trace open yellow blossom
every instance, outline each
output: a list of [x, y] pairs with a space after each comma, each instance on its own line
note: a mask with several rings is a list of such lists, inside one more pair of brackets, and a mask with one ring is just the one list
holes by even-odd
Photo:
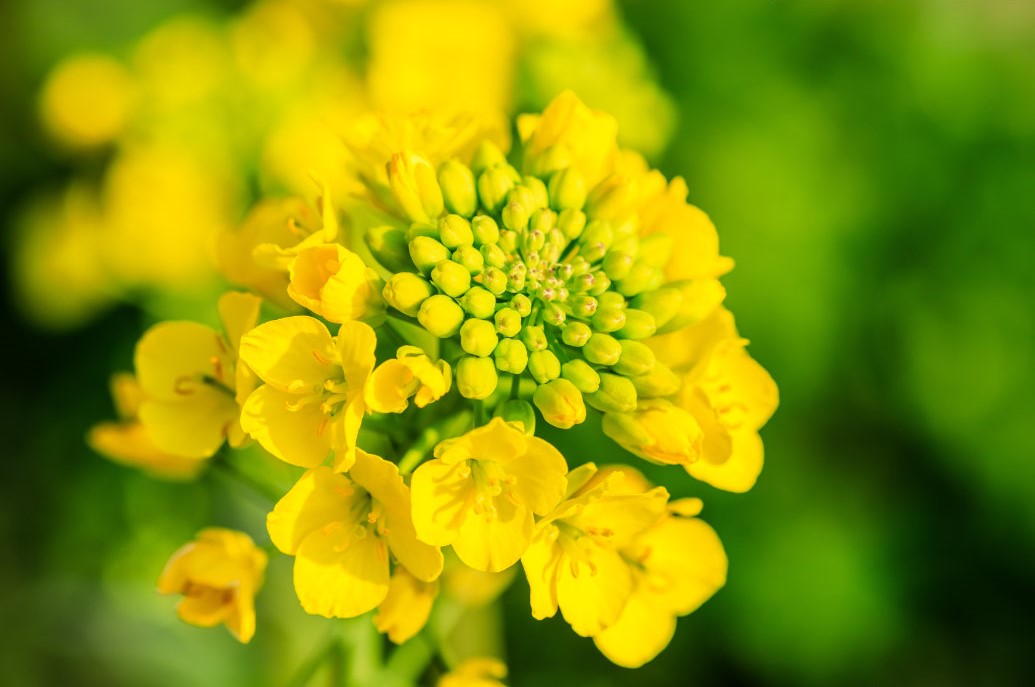
[[617, 138], [617, 122], [610, 115], [588, 109], [572, 91], [565, 91], [553, 99], [541, 115], [523, 115], [518, 118], [518, 129], [524, 145], [524, 160], [526, 173], [541, 174], [562, 166], [578, 171], [590, 189], [611, 173], [615, 166], [618, 154]]
[[375, 412], [386, 413], [401, 413], [407, 408], [411, 397], [418, 408], [423, 408], [445, 395], [451, 387], [451, 369], [448, 363], [441, 360], [434, 363], [421, 348], [414, 346], [401, 346], [397, 352], [397, 357], [384, 362], [373, 371], [367, 384], [366, 393], [367, 407]]
[[133, 374], [122, 373], [112, 376], [111, 391], [119, 421], [103, 422], [93, 426], [88, 433], [87, 441], [94, 450], [115, 461], [130, 466], [140, 468], [158, 477], [169, 479], [188, 479], [197, 475], [205, 463], [203, 459], [175, 455], [161, 450], [155, 445], [143, 424], [139, 422], [138, 413], [142, 398], [140, 387]]
[[163, 594], [182, 594], [183, 598], [178, 607], [179, 616], [186, 622], [203, 627], [210, 627], [224, 623], [233, 636], [243, 643], [249, 642], [254, 634], [256, 622], [254, 604], [254, 596], [262, 586], [268, 556], [244, 533], [222, 528], [207, 528], [200, 532], [195, 541], [187, 544], [173, 554], [162, 573], [158, 583], [158, 591]]
[[559, 610], [577, 634], [591, 638], [616, 623], [634, 589], [634, 575], [631, 564], [622, 556], [622, 550], [631, 545], [663, 517], [669, 493], [660, 487], [641, 493], [627, 493], [619, 488], [624, 476], [620, 469], [599, 480], [589, 480], [596, 468], [588, 463], [570, 474], [567, 498], [537, 524], [533, 541], [521, 559], [530, 586], [532, 615], [538, 619], [551, 617]]
[[266, 520], [272, 542], [284, 553], [295, 556], [294, 583], [299, 600], [307, 612], [328, 617], [356, 617], [384, 603], [390, 589], [391, 558], [397, 560], [416, 579], [425, 582], [435, 580], [442, 571], [443, 559], [439, 549], [417, 540], [411, 518], [410, 494], [395, 465], [363, 451], [358, 451], [348, 476], [321, 466], [308, 471], [277, 504]]
[[[695, 517], [701, 510], [700, 499], [683, 499], [671, 502], [667, 511], [659, 521], [620, 550], [622, 557], [629, 563], [633, 576], [633, 590], [621, 614], [615, 623], [592, 638], [601, 652], [616, 664], [630, 668], [638, 667], [656, 657], [670, 642], [676, 628], [676, 618], [693, 612], [726, 583], [727, 558], [717, 534], [708, 524]], [[627, 478], [618, 486], [619, 490], [635, 494], [650, 489], [646, 480], [623, 467]]]
[[604, 416], [602, 426], [604, 433], [632, 453], [656, 463], [688, 465], [697, 461], [701, 453], [702, 431], [692, 414], [664, 399], [641, 399], [634, 411], [627, 413], [609, 413]]
[[426, 624], [439, 590], [438, 579], [430, 582], [417, 579], [402, 566], [396, 566], [391, 578], [387, 595], [379, 607], [373, 621], [378, 631], [388, 636], [389, 640], [396, 644], [403, 644], [417, 634]]
[[507, 666], [498, 659], [485, 657], [483, 658], [471, 658], [464, 661], [438, 680], [437, 687], [505, 687], [502, 681], [507, 675]]
[[720, 489], [737, 492], [747, 491], [755, 484], [763, 464], [763, 447], [757, 431], [772, 417], [778, 403], [778, 390], [770, 375], [745, 351], [747, 341], [738, 336], [732, 314], [722, 308], [697, 325], [660, 337], [651, 343], [659, 358], [665, 360], [682, 378], [681, 390], [673, 399], [674, 403], [692, 415], [702, 429], [701, 460], [685, 466], [691, 475]]
[[545, 440], [525, 435], [523, 431], [495, 417], [488, 425], [475, 429], [460, 437], [441, 442], [434, 450], [435, 458], [423, 464], [415, 471], [412, 479], [414, 524], [421, 540], [439, 546], [452, 545], [459, 558], [470, 567], [485, 571], [500, 571], [516, 563], [531, 541], [535, 514], [543, 515], [551, 510], [563, 496], [567, 466], [562, 455]]
[[242, 336], [254, 326], [258, 318], [261, 299], [248, 293], [228, 292], [219, 299], [219, 307], [224, 333], [219, 333], [207, 326], [192, 322], [163, 322], [149, 329], [137, 344], [135, 355], [136, 374], [143, 396], [139, 409], [139, 419], [158, 449], [181, 456], [202, 458], [212, 456], [226, 439], [234, 447], [242, 445], [246, 438], [240, 423], [240, 405], [254, 387], [255, 379], [246, 366], [238, 364], [238, 351]]
[[362, 322], [344, 322], [333, 339], [323, 322], [307, 316], [295, 316], [272, 321], [255, 328], [241, 342], [241, 357], [265, 383], [250, 395], [243, 406], [241, 420], [243, 429], [271, 453], [286, 462], [303, 467], [317, 467], [333, 450], [335, 469], [348, 470], [354, 460], [357, 437], [365, 409], [364, 387], [374, 366], [376, 339], [373, 329]]
[[305, 248], [299, 251], [289, 266], [290, 281], [286, 292], [294, 301], [331, 322], [340, 323], [350, 320], [360, 320], [375, 319], [383, 313], [384, 305], [380, 295], [381, 286], [376, 272], [367, 267], [358, 255], [338, 244], [324, 244]]

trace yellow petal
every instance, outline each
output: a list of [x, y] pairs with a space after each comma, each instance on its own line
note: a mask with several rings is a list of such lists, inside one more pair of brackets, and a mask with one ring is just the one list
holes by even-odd
[[449, 464], [434, 458], [420, 465], [413, 474], [411, 480], [412, 514], [417, 535], [420, 540], [433, 545], [444, 546], [451, 544], [457, 537], [460, 526], [467, 514], [468, 494], [470, 487], [470, 471], [465, 464]]
[[535, 513], [542, 515], [551, 510], [563, 497], [567, 483], [567, 464], [560, 452], [547, 442], [536, 437], [528, 437], [527, 442], [527, 449], [524, 453], [499, 462], [504, 471], [516, 480], [511, 489], [514, 496]]
[[325, 382], [335, 371], [335, 357], [333, 340], [326, 327], [316, 319], [304, 315], [274, 320], [257, 326], [241, 338], [240, 357], [263, 381], [284, 392], [300, 393], [314, 393], [322, 390]]
[[417, 634], [426, 623], [438, 592], [438, 582], [424, 582], [417, 579], [404, 568], [400, 566], [395, 569], [390, 581], [388, 593], [373, 620], [378, 631], [386, 635], [393, 643], [402, 644]]
[[610, 546], [621, 547], [634, 540], [661, 520], [667, 513], [668, 492], [661, 486], [642, 494], [627, 494], [609, 495], [586, 503], [579, 512], [568, 519], [571, 524], [584, 531], [600, 530], [609, 532]]
[[482, 461], [495, 461], [508, 460], [524, 454], [527, 447], [525, 434], [497, 416], [483, 427], [477, 428], [456, 439], [441, 442], [435, 449], [434, 456], [446, 462], [454, 462], [472, 458]]
[[345, 377], [351, 389], [357, 389], [360, 394], [367, 378], [374, 366], [375, 361], [376, 336], [373, 329], [365, 323], [352, 321], [343, 323], [336, 336], [336, 344]]
[[110, 378], [110, 389], [117, 414], [120, 419], [136, 419], [140, 405], [143, 399], [143, 393], [134, 375], [127, 373], [116, 373]]
[[138, 422], [129, 422], [123, 423], [109, 422], [96, 425], [90, 429], [87, 441], [94, 450], [111, 459], [126, 465], [143, 469], [157, 476], [169, 479], [188, 479], [196, 476], [206, 463], [203, 459], [191, 458], [173, 455], [160, 450], [155, 446], [146, 429]]
[[580, 543], [585, 542], [580, 551], [580, 561], [567, 555], [558, 567], [556, 591], [559, 608], [563, 616], [577, 634], [588, 637], [596, 635], [616, 622], [632, 592], [632, 580], [629, 567], [617, 552], [583, 538]]
[[459, 558], [470, 567], [487, 572], [497, 572], [510, 567], [518, 561], [531, 541], [534, 525], [533, 513], [525, 506], [516, 504], [504, 495], [491, 500], [496, 513], [476, 513], [471, 509], [462, 522], [456, 539], [453, 543], [453, 548]]
[[336, 527], [332, 524], [311, 532], [298, 546], [294, 568], [294, 582], [297, 595], [304, 609], [309, 613], [329, 617], [352, 618], [367, 612], [378, 606], [387, 596], [389, 584], [389, 566], [387, 546], [381, 539], [364, 531], [366, 536], [357, 537], [357, 528], [342, 524]]
[[346, 522], [350, 517], [350, 511], [365, 495], [354, 487], [348, 478], [325, 467], [318, 467], [306, 472], [278, 503], [267, 517], [267, 527], [271, 540], [278, 549], [287, 554], [294, 554], [304, 539], [312, 532], [335, 522]]
[[443, 565], [443, 556], [437, 547], [418, 541], [413, 524], [410, 491], [405, 485], [396, 465], [381, 458], [359, 450], [348, 475], [372, 496], [384, 510], [387, 538], [392, 554], [417, 578], [424, 581], [434, 580], [440, 575]]
[[366, 403], [369, 409], [381, 413], [401, 413], [407, 408], [409, 397], [415, 393], [418, 383], [415, 379], [410, 367], [398, 359], [390, 359], [374, 369], [368, 380], [364, 391]]
[[233, 360], [221, 336], [211, 328], [194, 322], [163, 322], [149, 329], [137, 344], [135, 352], [135, 367], [139, 384], [146, 396], [155, 399], [173, 401], [204, 384], [205, 378], [224, 383], [228, 388], [232, 388], [233, 379], [223, 379], [233, 368]]
[[652, 596], [652, 603], [677, 615], [685, 615], [695, 610], [725, 584], [728, 565], [726, 554], [716, 533], [706, 522], [696, 518], [669, 517], [642, 537], [638, 543], [644, 553], [639, 557], [647, 573], [641, 577], [640, 587]]
[[741, 431], [732, 435], [730, 455], [727, 461], [717, 465], [701, 461], [685, 466], [686, 471], [692, 476], [716, 488], [736, 493], [742, 493], [751, 489], [757, 481], [763, 466], [763, 444], [757, 432], [749, 431]]
[[262, 299], [252, 294], [241, 292], [227, 292], [221, 296], [218, 302], [218, 309], [226, 338], [234, 350], [238, 350], [242, 336], [255, 327], [258, 321]]
[[617, 621], [607, 629], [593, 637], [594, 642], [600, 651], [615, 664], [628, 668], [638, 668], [656, 657], [670, 642], [675, 633], [676, 623], [675, 615], [651, 604], [649, 598], [635, 592], [629, 599]]
[[178, 401], [146, 400], [140, 407], [140, 421], [158, 449], [176, 455], [191, 458], [207, 458], [215, 453], [223, 443], [232, 424], [237, 422], [239, 411], [233, 398], [222, 392], [210, 387], [200, 386]]
[[210, 627], [220, 624], [231, 614], [232, 607], [225, 598], [224, 590], [211, 588], [200, 589], [192, 595], [183, 598], [177, 608], [180, 618], [186, 622], [201, 627]]
[[331, 425], [332, 433], [331, 440], [334, 451], [333, 465], [335, 470], [345, 472], [351, 468], [355, 460], [357, 440], [364, 414], [363, 396], [359, 395], [347, 404]]
[[540, 526], [533, 540], [522, 556], [521, 561], [530, 589], [530, 602], [532, 616], [539, 620], [556, 615], [558, 607], [556, 588], [559, 566], [563, 558], [562, 548], [556, 544], [558, 533], [556, 526], [547, 523], [546, 527]]
[[243, 643], [249, 643], [254, 635], [256, 627], [256, 618], [253, 593], [249, 591], [245, 592], [241, 591], [236, 594], [230, 613], [226, 620], [227, 628], [236, 639]]
[[325, 459], [331, 448], [331, 440], [328, 424], [328, 416], [322, 412], [319, 403], [298, 404], [299, 396], [285, 393], [268, 384], [255, 390], [248, 398], [241, 412], [241, 427], [264, 448], [272, 454], [290, 464], [305, 467], [315, 467]]

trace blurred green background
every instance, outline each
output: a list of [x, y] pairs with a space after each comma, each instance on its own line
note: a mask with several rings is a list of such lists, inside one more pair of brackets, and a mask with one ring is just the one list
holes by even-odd
[[[756, 488], [745, 495], [724, 494], [666, 472], [663, 479], [677, 495], [699, 495], [731, 558], [729, 583], [710, 603], [683, 620], [669, 650], [639, 672], [614, 667], [558, 619], [538, 623], [527, 615], [527, 587], [520, 579], [504, 597], [507, 657], [514, 685], [947, 684], [1029, 684], [1035, 677], [1035, 602], [1035, 109], [1035, 6], [1028, 0], [653, 2], [625, 0], [621, 12], [677, 106], [675, 137], [658, 165], [687, 179], [692, 201], [710, 213], [737, 268], [724, 280], [741, 330], [781, 389], [781, 408], [763, 432], [768, 463]], [[266, 503], [211, 474], [190, 485], [157, 482], [95, 456], [82, 442], [89, 425], [111, 415], [107, 377], [130, 363], [133, 344], [150, 319], [132, 305], [117, 306], [79, 330], [57, 333], [30, 328], [6, 297], [0, 327], [6, 370], [0, 398], [0, 434], [5, 440], [0, 503], [0, 685], [192, 685], [275, 684], [291, 670], [276, 661], [315, 644], [328, 625], [316, 618], [263, 628], [263, 610], [297, 616], [287, 560], [274, 561], [260, 606], [260, 631], [253, 645], [240, 647], [222, 630], [191, 629], [175, 620], [174, 600], [157, 597], [152, 586], [167, 555], [207, 523], [240, 527], [260, 539]], [[49, 146], [36, 122], [35, 95], [54, 62], [81, 49], [119, 50], [176, 12], [201, 9], [217, 16], [239, 9], [239, 3], [24, 0], [0, 5], [0, 195], [5, 238], [30, 192], [64, 183], [80, 165]], [[564, 451], [603, 462], [620, 457], [588, 427], [554, 438]]]

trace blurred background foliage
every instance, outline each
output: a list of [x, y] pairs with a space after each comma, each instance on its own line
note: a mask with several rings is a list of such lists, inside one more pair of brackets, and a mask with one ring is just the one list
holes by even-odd
[[[782, 407], [764, 431], [768, 463], [756, 488], [744, 496], [721, 493], [669, 472], [649, 472], [678, 495], [699, 495], [731, 558], [729, 583], [715, 598], [683, 621], [669, 650], [639, 672], [616, 669], [558, 619], [537, 623], [528, 614], [526, 585], [519, 579], [504, 596], [506, 653], [515, 685], [824, 684], [1024, 684], [1035, 676], [1032, 580], [1035, 575], [1035, 55], [1035, 6], [1026, 0], [700, 2], [625, 0], [618, 10], [625, 24], [558, 17], [545, 1], [453, 29], [458, 61], [483, 56], [479, 41], [516, 52], [513, 61], [472, 63], [507, 81], [456, 98], [487, 98], [485, 108], [537, 109], [561, 88], [573, 86], [590, 104], [619, 114], [630, 144], [646, 149], [666, 173], [687, 178], [692, 201], [710, 213], [737, 268], [724, 280], [742, 332], [781, 387]], [[89, 425], [111, 415], [108, 375], [130, 365], [134, 340], [155, 317], [184, 313], [211, 320], [213, 276], [199, 273], [183, 290], [157, 289], [133, 250], [119, 259], [137, 271], [112, 272], [112, 259], [91, 264], [88, 247], [73, 244], [55, 265], [26, 276], [33, 249], [53, 258], [52, 245], [32, 242], [57, 213], [82, 210], [73, 189], [108, 184], [129, 146], [82, 151], [56, 142], [40, 123], [39, 95], [53, 66], [82, 50], [130, 59], [142, 38], [188, 12], [214, 33], [251, 9], [242, 3], [193, 0], [24, 0], [0, 4], [0, 200], [7, 257], [2, 322], [5, 379], [0, 396], [6, 474], [0, 484], [0, 679], [4, 685], [281, 685], [337, 625], [303, 615], [293, 597], [288, 560], [274, 560], [259, 605], [260, 630], [252, 646], [238, 646], [224, 631], [191, 629], [174, 618], [175, 600], [156, 596], [153, 584], [168, 554], [206, 524], [240, 527], [262, 541], [266, 501], [214, 471], [192, 484], [162, 483], [96, 457], [82, 442]], [[257, 98], [219, 83], [186, 129], [159, 143], [185, 165], [179, 178], [229, 184], [209, 222], [234, 221], [258, 191], [314, 191], [256, 152], [269, 122], [291, 121], [288, 105], [325, 106], [345, 120], [371, 103], [395, 107], [356, 71], [328, 92], [321, 68], [393, 69], [393, 60], [422, 55], [419, 31], [400, 48], [390, 9], [327, 2], [336, 23], [319, 22], [333, 43], [297, 39], [294, 50], [327, 52], [292, 90], [268, 84], [270, 115], [253, 111]], [[590, 422], [575, 432], [546, 434], [568, 454], [604, 462], [622, 458]], [[146, 203], [147, 169], [180, 169], [164, 162], [126, 171], [132, 227], [178, 209]], [[418, 77], [431, 98], [449, 88]], [[161, 70], [171, 62], [160, 47], [151, 67]], [[206, 45], [193, 41], [185, 53], [200, 60]], [[230, 123], [206, 130], [214, 116]], [[216, 159], [188, 158], [199, 149]]]

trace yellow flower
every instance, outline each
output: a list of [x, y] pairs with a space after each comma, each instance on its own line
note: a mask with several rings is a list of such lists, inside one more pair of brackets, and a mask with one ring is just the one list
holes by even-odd
[[155, 445], [146, 429], [138, 420], [138, 412], [142, 399], [142, 392], [133, 374], [121, 373], [113, 376], [111, 383], [112, 395], [120, 421], [99, 423], [90, 429], [87, 440], [94, 450], [115, 461], [129, 466], [141, 468], [156, 476], [169, 479], [188, 479], [196, 476], [204, 465], [204, 461], [195, 457], [178, 456], [161, 450]]
[[238, 365], [238, 348], [242, 335], [253, 327], [258, 318], [261, 299], [248, 293], [228, 292], [219, 299], [219, 310], [224, 330], [222, 334], [204, 325], [191, 322], [164, 322], [149, 329], [137, 344], [135, 355], [136, 374], [143, 396], [139, 409], [140, 421], [158, 449], [181, 456], [200, 458], [212, 456], [225, 440], [237, 448], [246, 440], [240, 424], [240, 405], [254, 387], [254, 377], [245, 365]]
[[199, 533], [195, 541], [183, 546], [169, 560], [158, 582], [158, 591], [163, 594], [182, 594], [183, 598], [178, 607], [179, 616], [186, 622], [202, 627], [210, 627], [224, 623], [235, 638], [244, 643], [250, 642], [255, 630], [254, 596], [262, 586], [267, 559], [266, 555], [245, 533], [219, 528], [207, 528]]
[[570, 473], [567, 498], [537, 524], [533, 541], [521, 559], [530, 586], [532, 615], [538, 619], [552, 617], [559, 610], [578, 635], [592, 637], [613, 625], [619, 618], [633, 590], [634, 578], [631, 564], [622, 556], [622, 550], [632, 544], [663, 517], [668, 497], [667, 490], [659, 487], [641, 494], [627, 493], [619, 488], [624, 475], [621, 471], [612, 472], [602, 479], [591, 480], [596, 467], [588, 463]]
[[763, 466], [763, 448], [758, 431], [774, 413], [778, 403], [778, 390], [770, 375], [745, 351], [747, 341], [739, 337], [731, 313], [722, 308], [698, 325], [661, 337], [652, 344], [660, 359], [665, 360], [682, 378], [682, 387], [673, 402], [694, 416], [702, 431], [701, 460], [684, 466], [691, 475], [718, 488], [735, 492], [747, 491], [754, 485]]
[[435, 170], [431, 163], [421, 155], [411, 151], [404, 151], [392, 155], [388, 163], [388, 176], [389, 188], [404, 216], [417, 223], [431, 223], [443, 212], [444, 202], [441, 189], [438, 183]]
[[221, 272], [231, 283], [254, 290], [265, 298], [286, 309], [295, 309], [295, 304], [287, 296], [288, 274], [282, 269], [257, 262], [253, 254], [258, 246], [271, 244], [284, 250], [295, 245], [318, 229], [320, 219], [305, 202], [297, 198], [263, 199], [250, 210], [239, 228], [225, 230], [219, 234], [217, 244], [217, 262]]
[[362, 451], [356, 451], [355, 462], [347, 476], [322, 466], [308, 471], [278, 503], [268, 517], [267, 524], [271, 540], [282, 552], [295, 556], [294, 583], [299, 600], [307, 612], [328, 617], [355, 617], [373, 609], [386, 600], [390, 587], [390, 557], [400, 562], [415, 579], [425, 582], [435, 580], [442, 571], [443, 559], [440, 550], [417, 540], [410, 514], [410, 494], [394, 464]]
[[373, 620], [378, 631], [386, 635], [394, 644], [403, 644], [417, 634], [426, 624], [439, 589], [438, 580], [428, 582], [416, 578], [402, 566], [396, 566], [389, 583], [388, 593]]
[[304, 248], [298, 252], [289, 267], [290, 282], [286, 291], [294, 301], [331, 322], [340, 323], [350, 320], [360, 320], [375, 319], [384, 312], [384, 303], [380, 296], [380, 286], [378, 277], [375, 271], [367, 267], [358, 255], [337, 244], [326, 244]]
[[[693, 612], [726, 583], [727, 558], [717, 534], [711, 527], [696, 517], [701, 509], [700, 499], [685, 499], [671, 502], [667, 511], [658, 522], [620, 550], [622, 557], [629, 562], [633, 577], [633, 590], [621, 614], [614, 624], [592, 638], [599, 650], [614, 663], [629, 668], [639, 667], [656, 657], [670, 642], [676, 628], [676, 618]], [[641, 476], [633, 475], [618, 488], [629, 493], [641, 493], [650, 487]]]
[[697, 461], [701, 453], [702, 431], [692, 414], [664, 399], [640, 399], [636, 409], [628, 413], [605, 413], [602, 425], [604, 433], [628, 451], [655, 463], [688, 465]]
[[333, 339], [324, 324], [312, 317], [296, 316], [272, 321], [259, 326], [242, 339], [241, 357], [265, 383], [251, 394], [243, 406], [241, 420], [244, 430], [272, 454], [288, 463], [304, 467], [317, 467], [333, 450], [335, 469], [347, 470], [353, 462], [357, 437], [365, 409], [364, 388], [374, 364], [375, 334], [370, 326], [360, 322], [344, 322]]
[[541, 115], [523, 115], [517, 118], [518, 131], [523, 142], [526, 172], [540, 174], [550, 171], [550, 158], [563, 161], [564, 165], [580, 173], [588, 188], [593, 188], [613, 171], [618, 155], [616, 121], [610, 115], [588, 109], [572, 91], [565, 91], [553, 99]]
[[563, 496], [567, 467], [562, 455], [545, 440], [526, 436], [523, 431], [495, 417], [488, 425], [473, 430], [461, 437], [441, 442], [434, 450], [435, 458], [421, 465], [412, 477], [414, 523], [421, 540], [439, 546], [452, 545], [461, 560], [474, 569], [496, 572], [509, 567], [519, 559], [531, 540], [535, 514], [546, 514]]
[[115, 59], [103, 55], [81, 54], [70, 58], [58, 65], [48, 77], [42, 93], [40, 105], [42, 119], [50, 133], [61, 142], [74, 147], [91, 147], [108, 143], [122, 134], [132, 113], [134, 101], [134, 86], [132, 78], [124, 66]]
[[501, 680], [507, 677], [507, 668], [503, 662], [494, 658], [471, 658], [462, 662], [438, 680], [437, 687], [504, 687]]
[[387, 413], [402, 413], [408, 406], [409, 399], [413, 398], [417, 408], [423, 408], [445, 395], [451, 387], [451, 369], [448, 363], [441, 360], [434, 363], [421, 348], [414, 346], [401, 346], [397, 352], [397, 357], [384, 362], [375, 369], [368, 380], [365, 392], [367, 407], [374, 412]]

